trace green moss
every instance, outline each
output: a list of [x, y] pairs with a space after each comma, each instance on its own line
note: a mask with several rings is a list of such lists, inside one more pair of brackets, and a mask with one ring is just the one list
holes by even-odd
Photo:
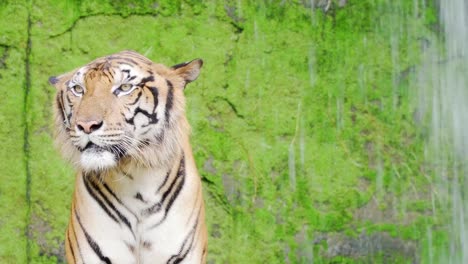
[[24, 139], [25, 121], [24, 115], [25, 77], [24, 65], [25, 55], [27, 19], [27, 8], [25, 4], [14, 3], [16, 4], [0, 5], [0, 14], [2, 18], [0, 22], [0, 121], [0, 134], [2, 138], [0, 145], [0, 220], [0, 263], [17, 263], [26, 261], [27, 240], [26, 233], [28, 210], [26, 191], [27, 178], [26, 173], [24, 149], [25, 149]]
[[[55, 90], [47, 84], [48, 77], [68, 71], [98, 57], [125, 49], [133, 49], [158, 62], [169, 65], [200, 57], [205, 61], [201, 77], [187, 88], [187, 114], [193, 129], [192, 142], [196, 161], [203, 179], [210, 239], [209, 261], [215, 263], [307, 263], [312, 256], [315, 263], [361, 263], [369, 260], [346, 256], [328, 257], [312, 239], [319, 232], [339, 232], [353, 237], [363, 232], [385, 232], [399, 238], [421, 242], [421, 260], [442, 246], [433, 239], [443, 237], [443, 231], [434, 233], [430, 245], [426, 229], [444, 221], [431, 216], [430, 180], [421, 168], [424, 158], [423, 141], [412, 119], [411, 70], [419, 61], [419, 39], [429, 32], [428, 26], [435, 21], [434, 11], [424, 11], [424, 15], [413, 16], [413, 3], [402, 1], [351, 1], [341, 9], [335, 3], [327, 13], [311, 8], [299, 1], [276, 3], [261, 1], [114, 1], [32, 1], [30, 11], [32, 26], [31, 87], [26, 108], [30, 149], [28, 162], [31, 172], [31, 219], [36, 223], [29, 238], [23, 237], [26, 220], [25, 179], [23, 143], [23, 136], [24, 122], [14, 117], [24, 114], [24, 94], [18, 80], [24, 78], [24, 52], [26, 45], [27, 5], [12, 3], [0, 6], [0, 14], [7, 19], [0, 21], [0, 50], [1, 98], [6, 98], [0, 105], [0, 135], [4, 135], [2, 159], [16, 166], [0, 165], [4, 184], [0, 187], [1, 213], [12, 217], [0, 222], [0, 230], [9, 235], [0, 237], [0, 262], [20, 262], [25, 258], [24, 247], [11, 242], [11, 237], [23, 244], [30, 238], [33, 263], [54, 263], [61, 261], [61, 245], [68, 218], [74, 173], [53, 148], [51, 106]], [[366, 209], [372, 202], [376, 202], [375, 214], [383, 212], [391, 215], [391, 219], [357, 218], [357, 211]], [[9, 54], [6, 61], [10, 68], [2, 68], [1, 51]], [[371, 263], [384, 262], [383, 255], [369, 256]], [[406, 259], [395, 256], [393, 263], [406, 263]], [[6, 87], [14, 87], [18, 93], [6, 93]]]

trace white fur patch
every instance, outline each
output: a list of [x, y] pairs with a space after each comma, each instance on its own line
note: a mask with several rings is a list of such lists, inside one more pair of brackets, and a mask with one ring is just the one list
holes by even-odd
[[107, 169], [113, 167], [117, 165], [116, 158], [113, 154], [107, 151], [84, 150], [86, 151], [82, 152], [80, 160], [81, 166], [85, 171], [97, 171]]

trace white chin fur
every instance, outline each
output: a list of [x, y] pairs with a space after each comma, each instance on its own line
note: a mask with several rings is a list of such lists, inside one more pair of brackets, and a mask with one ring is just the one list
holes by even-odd
[[98, 171], [107, 169], [116, 166], [117, 164], [115, 156], [111, 153], [107, 151], [98, 151], [98, 152], [90, 150], [85, 150], [81, 155], [80, 164], [83, 170], [88, 171]]

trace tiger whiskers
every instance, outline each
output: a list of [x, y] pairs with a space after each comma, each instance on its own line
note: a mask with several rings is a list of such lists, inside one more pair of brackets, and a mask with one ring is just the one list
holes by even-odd
[[147, 167], [150, 165], [145, 157], [145, 152], [141, 149], [140, 145], [149, 146], [149, 143], [139, 139], [125, 135], [124, 136], [121, 143], [124, 147], [127, 147], [129, 153], [131, 153], [131, 156], [136, 159], [136, 160], [142, 164]]

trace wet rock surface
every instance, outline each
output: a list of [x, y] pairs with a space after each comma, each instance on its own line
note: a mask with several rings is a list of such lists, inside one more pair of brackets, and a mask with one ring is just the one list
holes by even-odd
[[367, 233], [364, 231], [357, 236], [353, 237], [338, 233], [318, 233], [314, 239], [313, 244], [320, 244], [325, 243], [326, 246], [320, 246], [319, 254], [331, 259], [338, 257], [345, 257], [366, 263], [375, 263], [375, 259], [381, 259], [382, 263], [397, 263], [398, 261], [403, 259], [411, 261], [411, 263], [416, 264], [420, 263], [418, 255], [418, 249], [417, 244], [413, 241], [409, 241], [399, 238], [390, 236], [388, 233], [381, 232], [373, 233]]

